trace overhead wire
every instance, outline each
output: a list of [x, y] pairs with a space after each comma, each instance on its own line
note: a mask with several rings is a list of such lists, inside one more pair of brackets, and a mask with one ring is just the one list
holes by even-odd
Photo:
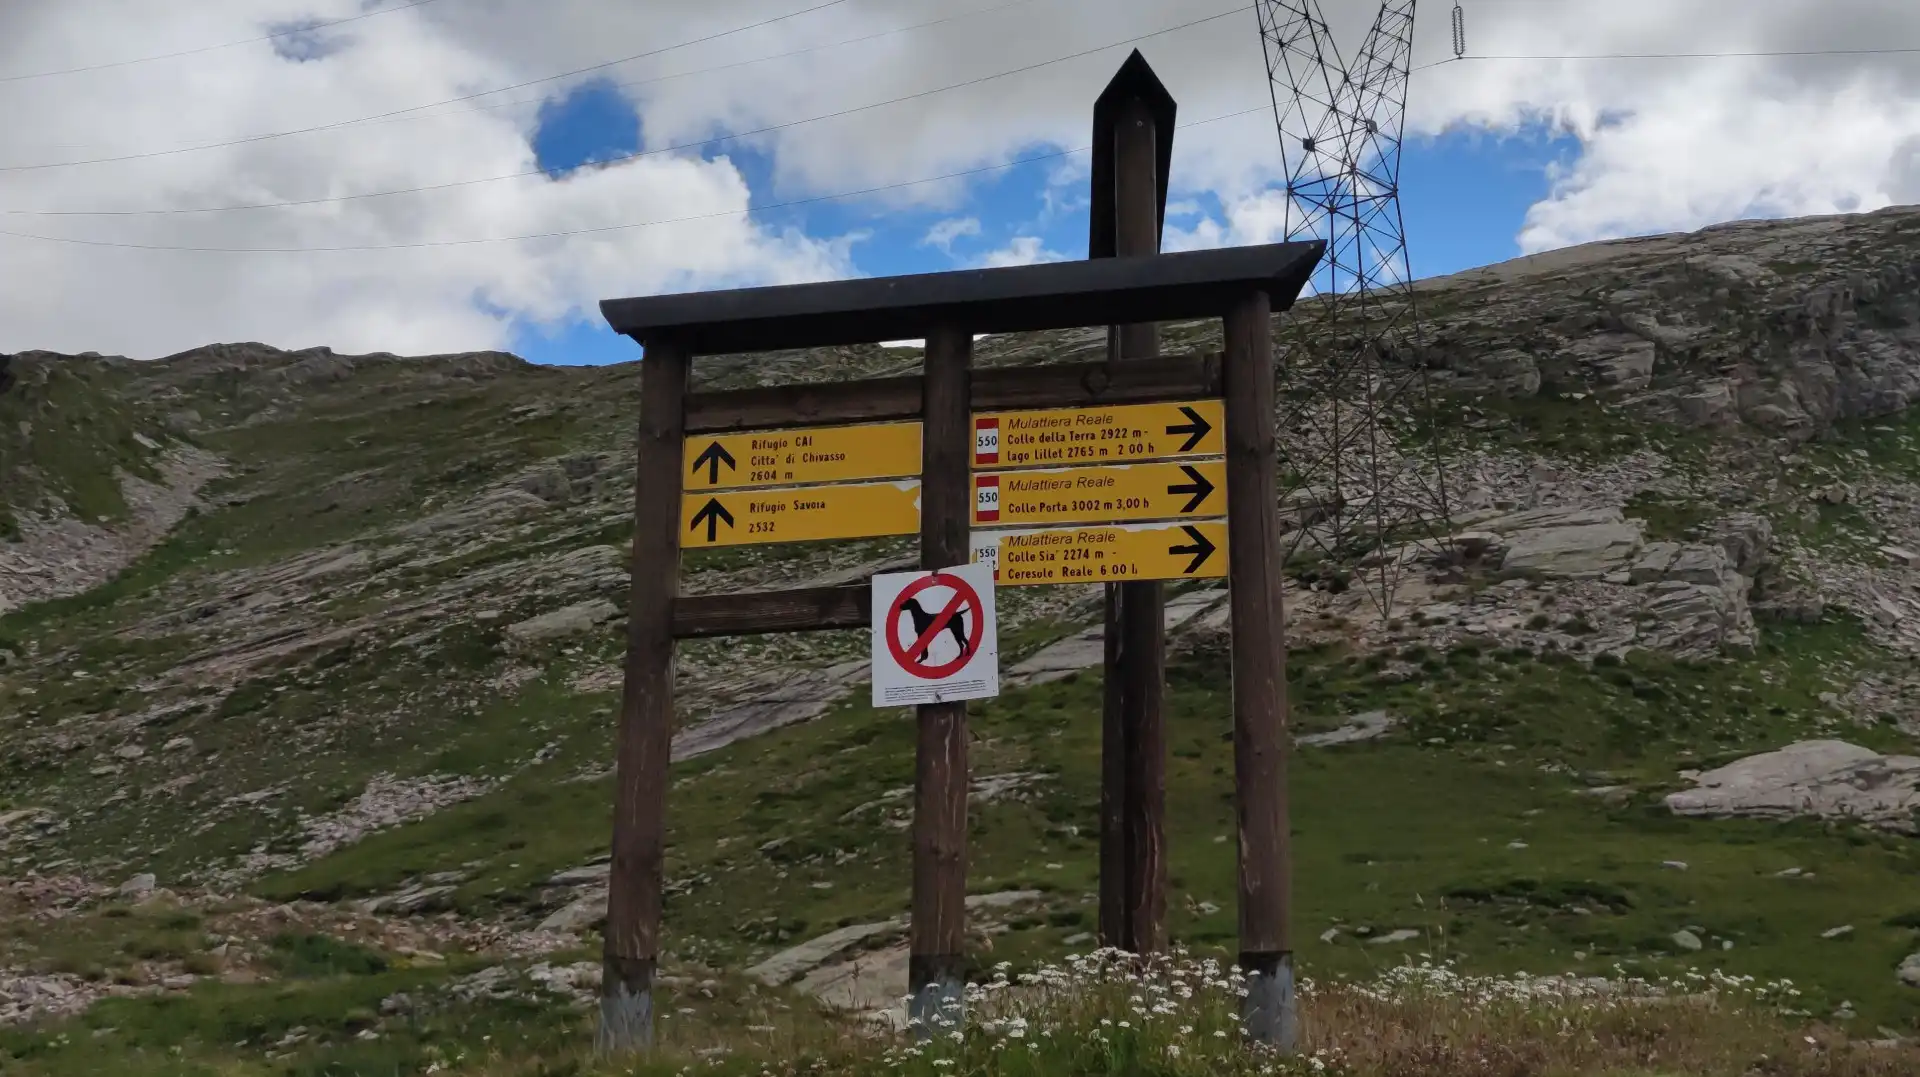
[[[0, 236], [33, 241], [107, 248], [195, 253], [319, 253], [403, 250], [554, 239], [738, 216], [842, 200], [1012, 169], [1023, 165], [1068, 157], [1092, 149], [1087, 146], [1028, 156], [996, 164], [876, 186], [715, 213], [523, 235], [320, 247], [233, 247], [135, 243], [56, 236], [0, 229]], [[375, 122], [546, 83], [732, 35], [837, 5], [847, 0], [830, 0], [784, 15], [601, 64], [447, 100], [346, 121], [228, 141], [118, 157], [30, 166], [0, 166], [0, 173], [126, 160], [195, 151]], [[603, 165], [653, 155], [703, 147], [905, 102], [1061, 63], [1234, 15], [1247, 10], [1244, 5], [1140, 36], [949, 85], [834, 112], [695, 142], [645, 150], [593, 163]], [[1886, 48], [1643, 53], [1503, 54], [1451, 57], [1412, 69], [1421, 72], [1464, 60], [1520, 61], [1682, 59], [1920, 54], [1920, 47]], [[104, 211], [0, 210], [0, 214], [47, 216], [116, 216], [192, 214], [292, 207], [429, 191], [545, 174], [544, 168], [397, 190], [233, 206]], [[721, 70], [862, 41], [1029, 3], [1033, 0], [1014, 0], [1010, 3], [834, 43], [813, 46], [702, 70]], [[1255, 108], [1180, 125], [1185, 128], [1231, 119], [1261, 111]], [[698, 70], [638, 80], [638, 84], [703, 73]]]
[[1795, 58], [1837, 56], [1920, 55], [1920, 47], [1874, 47], [1851, 49], [1750, 50], [1691, 52], [1540, 54], [1491, 54], [1454, 56], [1415, 67], [1414, 71], [1426, 70], [1464, 61], [1528, 61], [1609, 60], [1712, 59], [1745, 58]]
[[[741, 68], [871, 41], [1037, 3], [1044, 0], [1009, 0], [1001, 3], [894, 28], [725, 63], [636, 79], [610, 80], [603, 84], [610, 88], [628, 89]], [[370, 119], [343, 126], [348, 128], [454, 117], [548, 101], [546, 97], [531, 97], [418, 116]]]
[[[1083, 58], [1244, 13], [1244, 3], [1224, 11], [1147, 33], [967, 80], [831, 112], [704, 139], [617, 154], [594, 161], [593, 167], [604, 167], [647, 157], [708, 147], [865, 112], [970, 87]], [[394, 189], [246, 204], [203, 207], [170, 207], [124, 210], [32, 210], [0, 209], [0, 216], [173, 216], [290, 208], [444, 190], [550, 174], [547, 169], [536, 167], [514, 172]]]
[[[874, 195], [930, 184], [1006, 171], [1025, 165], [1061, 159], [1093, 151], [1090, 144], [1070, 149], [1033, 154], [994, 164], [875, 186], [738, 209], [678, 217], [523, 235], [398, 243], [320, 247], [206, 247], [131, 243], [50, 236], [0, 229], [0, 236], [63, 244], [124, 249], [193, 253], [288, 254], [364, 252], [465, 246], [556, 239], [743, 216]], [[1264, 102], [1255, 107], [1176, 125], [1176, 131], [1266, 112], [1270, 106]]]
[[140, 160], [241, 145], [333, 129], [359, 123], [399, 116], [533, 86], [546, 84], [735, 35], [843, 4], [850, 0], [825, 0], [805, 8], [745, 25], [615, 59], [531, 80], [392, 111], [330, 123], [215, 142], [105, 157], [24, 165], [0, 165], [0, 173], [13, 173]]
[[328, 21], [303, 24], [284, 30], [245, 39], [129, 59], [23, 74], [0, 74], [0, 84], [15, 83], [60, 76], [112, 69], [195, 55], [306, 34], [354, 22], [416, 8], [439, 2], [439, 0], [411, 0], [405, 3]]
[[[746, 67], [872, 41], [1050, 0], [1007, 0], [1000, 3], [889, 29], [729, 62], [635, 79], [607, 80], [603, 85], [613, 89], [630, 89]], [[398, 123], [409, 123], [464, 116], [514, 107], [544, 103], [550, 99], [544, 95], [476, 105], [471, 107], [398, 116], [365, 118], [345, 122], [326, 129], [332, 131], [349, 130]]]

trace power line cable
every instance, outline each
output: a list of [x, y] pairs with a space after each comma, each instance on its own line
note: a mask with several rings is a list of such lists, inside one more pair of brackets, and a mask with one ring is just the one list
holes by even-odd
[[[1010, 0], [993, 6], [976, 9], [891, 29], [732, 62], [638, 79], [611, 81], [605, 84], [613, 88], [628, 89], [750, 66], [758, 64], [871, 41], [1037, 3], [1044, 0]], [[369, 119], [342, 126], [347, 127], [369, 126], [453, 117], [543, 102], [545, 97], [530, 97], [419, 116]]]
[[[1021, 166], [1092, 152], [1091, 144], [1070, 149], [1026, 156], [1002, 163], [870, 187], [733, 210], [662, 219], [524, 235], [387, 244], [322, 247], [205, 247], [131, 243], [40, 235], [0, 229], [0, 236], [62, 244], [121, 249], [200, 253], [265, 254], [295, 254], [385, 251], [547, 240], [749, 215], [884, 193], [922, 185], [1010, 170]], [[1176, 131], [1267, 112], [1271, 106], [1264, 102], [1252, 108], [1177, 125]]]
[[1686, 52], [1554, 54], [1500, 54], [1470, 55], [1450, 57], [1417, 67], [1416, 71], [1434, 68], [1462, 61], [1525, 61], [1606, 60], [1707, 59], [1742, 58], [1789, 58], [1842, 56], [1909, 55], [1920, 54], [1920, 47], [1877, 47], [1876, 48]]
[[[723, 64], [644, 78], [610, 83], [615, 88], [630, 88], [750, 66], [757, 64], [870, 41], [1037, 3], [1043, 0], [1009, 0], [1007, 2], [892, 29]], [[57, 216], [117, 216], [222, 212], [316, 204], [335, 199], [319, 199], [210, 207], [164, 208], [145, 210], [52, 210], [0, 209], [0, 215]], [[543, 98], [526, 98], [440, 113], [356, 121], [341, 128], [448, 118], [540, 102]], [[375, 197], [433, 188], [418, 188], [343, 196], [347, 198]], [[732, 137], [743, 137], [756, 132], [746, 132]]]
[[[974, 86], [1101, 53], [1243, 13], [1245, 5], [1145, 34], [1011, 69], [876, 102], [707, 139], [623, 153], [591, 163], [597, 168], [656, 155], [709, 147], [729, 141], [753, 137], [826, 120], [830, 120]], [[506, 174], [470, 178], [407, 188], [239, 205], [121, 210], [28, 210], [0, 209], [0, 216], [170, 216], [290, 208], [436, 191], [549, 174], [537, 167]]]
[[0, 84], [12, 83], [130, 66], [157, 61], [195, 55], [310, 33], [366, 19], [425, 6], [439, 0], [411, 0], [402, 4], [329, 21], [302, 25], [286, 30], [245, 39], [172, 52], [116, 61], [24, 74], [0, 75]]
[[826, 0], [808, 7], [746, 25], [593, 65], [493, 89], [350, 120], [209, 143], [106, 157], [25, 165], [0, 165], [0, 173], [34, 171], [138, 160], [240, 145], [333, 129], [354, 124], [400, 116], [505, 92], [549, 83], [727, 37], [843, 4], [849, 0]]
[[[726, 63], [637, 79], [610, 81], [606, 85], [618, 89], [630, 89], [685, 78], [737, 69], [754, 65], [867, 42], [1050, 0], [1008, 0], [1002, 3], [895, 28]], [[547, 98], [542, 96], [515, 99], [465, 108], [417, 115], [360, 119], [338, 125], [330, 130], [352, 130], [358, 128], [450, 118], [544, 102]], [[63, 149], [83, 148], [69, 143]]]

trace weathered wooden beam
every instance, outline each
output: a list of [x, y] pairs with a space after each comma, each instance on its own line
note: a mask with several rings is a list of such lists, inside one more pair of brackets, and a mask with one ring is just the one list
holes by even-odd
[[616, 747], [615, 789], [607, 923], [604, 935], [600, 1020], [596, 1045], [604, 1055], [651, 1049], [654, 1030], [654, 982], [658, 964], [663, 894], [666, 789], [673, 715], [673, 600], [678, 588], [680, 553], [679, 536], [684, 406], [691, 357], [685, 349], [662, 341], [649, 348], [641, 370], [641, 397], [636, 456], [635, 528], [630, 563], [648, 568], [631, 574], [627, 650]]
[[[1114, 595], [1106, 631], [1117, 638], [1105, 676], [1120, 686], [1112, 701], [1119, 712], [1110, 727], [1118, 734], [1111, 750], [1119, 755], [1121, 876], [1124, 912], [1114, 944], [1132, 953], [1147, 954], [1163, 950], [1166, 934], [1165, 731], [1163, 713], [1165, 686], [1165, 590], [1160, 581], [1131, 581], [1107, 587]], [[1157, 189], [1160, 142], [1171, 143], [1172, 129], [1156, 129], [1157, 107], [1171, 113], [1172, 102], [1163, 89], [1151, 100], [1145, 95], [1156, 81], [1142, 59], [1137, 65], [1131, 59], [1121, 75], [1136, 85], [1133, 93], [1110, 105], [1105, 115], [1112, 125], [1107, 135], [1114, 145], [1112, 210], [1118, 256], [1153, 255], [1159, 251], [1164, 189]], [[1158, 325], [1147, 321], [1110, 328], [1110, 356], [1119, 371], [1159, 355]]]
[[[909, 1014], [922, 1038], [930, 1038], [963, 1020], [965, 976], [968, 762], [967, 703], [963, 700], [917, 705], [912, 867], [909, 955]], [[921, 540], [921, 568], [935, 571], [966, 564], [970, 557], [972, 423], [967, 406], [972, 337], [960, 327], [947, 326], [928, 334], [924, 408]]]
[[[1083, 407], [1219, 397], [1223, 389], [1220, 356], [1211, 352], [1140, 360], [1116, 366], [1103, 362], [981, 369], [973, 372], [969, 406], [972, 411]], [[924, 387], [921, 376], [910, 376], [845, 382], [786, 385], [690, 394], [687, 401], [686, 432], [692, 435], [868, 422], [920, 420]]]
[[1233, 721], [1238, 847], [1239, 966], [1249, 978], [1241, 1013], [1248, 1037], [1290, 1052], [1298, 1028], [1290, 927], [1291, 875], [1288, 768], [1291, 737], [1288, 730], [1282, 572], [1280, 563], [1278, 506], [1273, 495], [1277, 474], [1270, 305], [1266, 295], [1257, 292], [1232, 308], [1225, 321], [1227, 392], [1225, 398]]
[[1215, 316], [1239, 295], [1260, 288], [1287, 306], [1305, 284], [1325, 248], [1321, 242], [1290, 242], [1146, 256], [1125, 257], [606, 300], [599, 305], [611, 328], [644, 344], [672, 338], [697, 354], [721, 354], [844, 345], [926, 337], [936, 326], [974, 334], [1008, 333], [1143, 321], [1164, 321]]
[[676, 638], [683, 639], [841, 629], [867, 628], [871, 621], [871, 587], [870, 583], [769, 592], [681, 596], [674, 601], [673, 633]]

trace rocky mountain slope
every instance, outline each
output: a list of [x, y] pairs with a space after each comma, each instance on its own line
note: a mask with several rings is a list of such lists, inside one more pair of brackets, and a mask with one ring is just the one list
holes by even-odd
[[[1343, 563], [1302, 553], [1289, 565], [1302, 966], [1355, 972], [1420, 951], [1482, 967], [1591, 974], [1702, 964], [1801, 982], [1808, 1012], [1896, 1035], [1920, 1035], [1920, 908], [1913, 896], [1920, 758], [1920, 209], [1746, 224], [1554, 252], [1422, 284], [1423, 343], [1406, 354], [1430, 369], [1453, 504], [1448, 543], [1359, 548]], [[586, 952], [601, 894], [629, 519], [636, 367], [542, 368], [501, 353], [403, 358], [221, 344], [155, 362], [23, 352], [0, 370], [0, 915], [44, 926], [0, 938], [0, 1023], [71, 1013], [97, 997], [284, 976], [286, 962], [239, 923], [288, 922], [386, 954], [460, 952], [462, 974], [547, 953], [543, 984]], [[896, 995], [912, 733], [899, 715], [866, 708], [860, 633], [694, 643], [682, 649], [668, 920], [674, 954], [864, 1008]], [[1088, 944], [1093, 874], [1098, 644], [1094, 588], [1012, 588], [1001, 596], [1008, 691], [977, 711], [973, 881], [982, 952], [1028, 961]], [[1232, 945], [1223, 591], [1199, 585], [1170, 601], [1174, 930], [1192, 945]], [[851, 580], [912, 559], [910, 546], [888, 541], [689, 553], [682, 578], [694, 592]], [[878, 347], [700, 361], [698, 382], [737, 385], [911, 371], [917, 354]], [[1090, 359], [1104, 347], [1098, 330], [984, 339], [981, 363]], [[175, 942], [120, 949], [74, 943], [168, 914], [194, 918]], [[1407, 566], [1388, 614], [1348, 581], [1381, 561]], [[1167, 326], [1167, 349], [1218, 348], [1217, 324]], [[1322, 526], [1308, 502], [1288, 502], [1299, 526]]]

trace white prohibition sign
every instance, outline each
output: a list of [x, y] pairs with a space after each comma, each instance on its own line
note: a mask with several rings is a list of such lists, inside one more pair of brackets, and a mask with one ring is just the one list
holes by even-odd
[[997, 625], [994, 608], [993, 566], [975, 563], [941, 570], [876, 575], [872, 580], [872, 701], [877, 708], [989, 698], [998, 695]]

